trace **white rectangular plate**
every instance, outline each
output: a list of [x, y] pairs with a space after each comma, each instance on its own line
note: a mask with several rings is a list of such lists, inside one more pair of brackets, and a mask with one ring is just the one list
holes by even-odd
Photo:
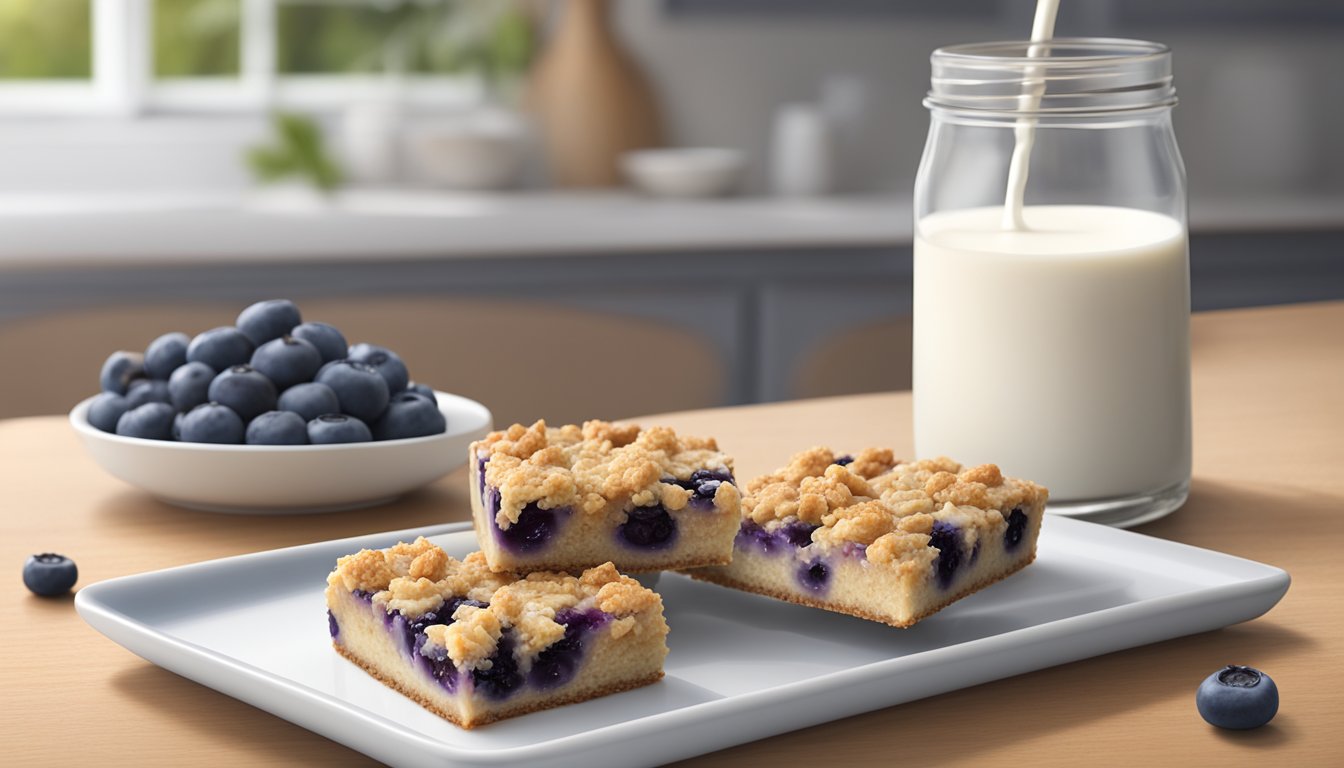
[[1052, 516], [1043, 527], [1037, 563], [904, 631], [665, 574], [658, 584], [671, 630], [665, 680], [653, 686], [463, 731], [374, 680], [331, 650], [322, 590], [337, 557], [365, 548], [380, 548], [424, 534], [459, 558], [477, 547], [469, 526], [455, 525], [380, 534], [253, 554], [105, 581], [79, 590], [75, 605], [88, 624], [147, 660], [393, 765], [625, 766], [663, 763], [843, 717], [1079, 659], [1250, 620], [1269, 610], [1287, 591], [1290, 576], [1282, 570], [1247, 560], [1094, 524]]

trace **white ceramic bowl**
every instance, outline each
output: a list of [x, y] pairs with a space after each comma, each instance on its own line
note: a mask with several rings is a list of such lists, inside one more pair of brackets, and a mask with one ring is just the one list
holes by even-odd
[[648, 194], [661, 197], [692, 198], [721, 196], [732, 192], [739, 183], [745, 164], [742, 153], [738, 150], [719, 148], [686, 148], [676, 149], [639, 150], [624, 154], [621, 159], [622, 170], [633, 185]]
[[525, 124], [516, 115], [500, 110], [482, 110], [466, 115], [422, 121], [409, 127], [404, 140], [405, 152], [411, 174], [421, 181], [437, 187], [456, 190], [499, 190], [515, 187], [522, 172], [527, 152], [527, 132]]
[[335, 445], [279, 446], [220, 445], [150, 440], [119, 436], [98, 430], [88, 422], [87, 412], [93, 397], [80, 402], [70, 413], [71, 423], [95, 461], [109, 473], [169, 503], [209, 511], [252, 514], [290, 514], [335, 511], [383, 503], [433, 481], [466, 463], [468, 445], [491, 430], [492, 415], [480, 402], [437, 391], [438, 404], [447, 421], [447, 431], [439, 435], [391, 441]]

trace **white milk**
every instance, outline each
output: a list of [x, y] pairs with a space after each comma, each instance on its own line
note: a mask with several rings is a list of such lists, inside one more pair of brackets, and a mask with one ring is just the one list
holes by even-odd
[[1190, 439], [1187, 235], [1181, 222], [1161, 214], [1118, 207], [1053, 205], [1025, 207], [1026, 230], [1004, 230], [1000, 206], [935, 213], [920, 220], [914, 247], [914, 385], [916, 453], [923, 457], [945, 455], [967, 464], [996, 462], [1007, 474], [1030, 479], [1049, 487], [1052, 501], [1081, 501], [1156, 491], [1189, 479]]

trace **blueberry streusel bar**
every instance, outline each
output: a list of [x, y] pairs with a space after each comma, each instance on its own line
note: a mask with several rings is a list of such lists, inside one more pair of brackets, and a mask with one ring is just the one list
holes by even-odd
[[660, 597], [606, 563], [575, 576], [541, 571], [523, 576], [491, 571], [479, 551], [458, 562], [424, 537], [383, 550], [365, 550], [339, 559], [326, 588], [330, 632], [336, 650], [377, 679], [439, 715], [465, 728], [650, 684], [662, 678], [667, 630]]
[[785, 468], [751, 481], [742, 500], [742, 518], [731, 565], [688, 570], [693, 577], [802, 604], [904, 627], [1024, 567], [1033, 560], [1048, 491], [1029, 481], [1005, 478], [992, 463], [966, 469], [947, 458], [901, 463], [887, 449], [868, 449], [854, 456], [838, 456], [823, 447], [797, 454]]

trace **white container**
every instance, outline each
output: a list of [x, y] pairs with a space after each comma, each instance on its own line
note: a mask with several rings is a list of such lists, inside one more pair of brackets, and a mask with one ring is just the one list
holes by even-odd
[[[1043, 59], [1026, 57], [1026, 42], [964, 46], [935, 51], [931, 132], [917, 182], [914, 278], [914, 378], [916, 451], [923, 456], [948, 455], [964, 463], [996, 462], [1008, 474], [1032, 479], [1051, 489], [1050, 511], [1128, 526], [1167, 514], [1185, 501], [1191, 470], [1189, 370], [1189, 291], [1184, 175], [1169, 119], [1174, 100], [1168, 50], [1156, 44], [1114, 40], [1056, 40]], [[1004, 215], [1010, 157], [1023, 136], [1033, 142], [1020, 223]], [[1042, 90], [1039, 102], [1020, 97], [1034, 87]]]
[[433, 186], [450, 189], [479, 191], [508, 189], [518, 185], [528, 150], [528, 128], [519, 115], [502, 109], [481, 109], [466, 114], [417, 121], [408, 129], [405, 141], [408, 170], [415, 180]]
[[783, 105], [776, 114], [771, 143], [771, 189], [777, 196], [804, 197], [825, 195], [833, 191], [834, 173], [834, 151], [830, 126], [823, 110], [818, 105], [798, 103]]
[[701, 198], [727, 195], [736, 189], [740, 181], [745, 164], [742, 154], [739, 150], [720, 148], [679, 148], [634, 151], [624, 154], [621, 159], [622, 171], [637, 189], [652, 196], [675, 198]]
[[371, 185], [388, 185], [396, 182], [400, 174], [400, 149], [405, 117], [401, 101], [394, 99], [357, 101], [346, 108], [341, 121], [341, 141], [346, 170], [353, 182]]

